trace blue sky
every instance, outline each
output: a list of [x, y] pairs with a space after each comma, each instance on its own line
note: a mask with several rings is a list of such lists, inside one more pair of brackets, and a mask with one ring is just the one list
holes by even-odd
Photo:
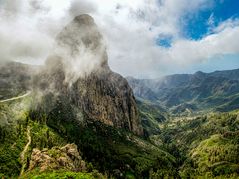
[[184, 35], [188, 37], [189, 38], [195, 39], [199, 39], [211, 32], [210, 31], [210, 24], [208, 24], [208, 21], [211, 15], [212, 19], [212, 26], [216, 26], [220, 24], [222, 22], [229, 19], [235, 19], [239, 17], [239, 1], [237, 0], [214, 0], [212, 4], [207, 8], [195, 13], [196, 14], [190, 14], [191, 17], [182, 17], [187, 20], [185, 20], [185, 28], [186, 30]]
[[[228, 20], [236, 20], [239, 16], [239, 1], [235, 0], [215, 0], [210, 2], [206, 7], [192, 13], [186, 14], [181, 17], [180, 21], [182, 21], [181, 25], [182, 31], [181, 31], [183, 38], [195, 41], [199, 41], [207, 36], [216, 33], [212, 30], [218, 26], [222, 23]], [[213, 57], [206, 59], [202, 62], [176, 68], [171, 67], [164, 69], [163, 74], [180, 73], [193, 73], [197, 71], [211, 72], [217, 70], [223, 70], [234, 69], [239, 68], [239, 53], [235, 53], [233, 54], [221, 55], [217, 55]], [[156, 44], [165, 48], [169, 49], [172, 45], [172, 36], [167, 36], [161, 37], [159, 36], [156, 40]]]
[[[186, 19], [185, 26], [185, 35], [184, 33], [185, 38], [189, 38], [194, 40], [198, 40], [212, 33], [211, 28], [218, 26], [221, 23], [229, 19], [237, 19], [239, 16], [239, 0], [215, 0], [211, 7], [209, 7], [194, 14], [191, 14], [191, 17], [183, 17]], [[203, 63], [194, 64], [187, 69], [185, 69], [185, 73], [192, 73], [199, 70], [209, 72], [216, 70], [221, 70], [234, 69], [239, 68], [239, 54], [233, 54], [229, 55], [216, 56], [207, 60]], [[179, 72], [183, 73], [184, 71], [179, 69]], [[208, 22], [211, 17], [211, 23]]]

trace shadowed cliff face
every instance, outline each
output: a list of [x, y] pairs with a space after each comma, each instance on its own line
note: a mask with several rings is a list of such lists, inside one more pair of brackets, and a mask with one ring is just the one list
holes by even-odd
[[132, 91], [127, 82], [122, 76], [111, 71], [108, 65], [108, 62], [106, 50], [102, 36], [99, 32], [92, 18], [86, 14], [78, 16], [57, 35], [56, 42], [56, 47], [53, 54], [47, 59], [45, 67], [35, 80], [35, 82], [43, 95], [43, 97], [50, 96], [54, 96], [48, 103], [46, 108], [49, 114], [56, 107], [57, 99], [61, 98], [61, 103], [68, 103], [73, 109], [77, 108], [87, 118], [102, 122], [115, 127], [128, 129], [136, 134], [142, 135], [143, 133], [139, 118], [134, 96]]

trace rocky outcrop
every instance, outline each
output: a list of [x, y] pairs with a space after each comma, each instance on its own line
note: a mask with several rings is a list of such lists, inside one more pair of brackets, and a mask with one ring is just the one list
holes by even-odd
[[60, 148], [58, 147], [54, 147], [51, 149], [43, 149], [42, 151], [38, 149], [34, 148], [32, 152], [31, 157], [29, 168], [30, 171], [36, 168], [39, 168], [41, 172], [45, 171], [54, 170], [64, 169], [70, 171], [85, 171], [86, 167], [85, 163], [82, 159], [75, 144], [68, 144], [65, 146]]
[[88, 15], [79, 15], [57, 35], [56, 42], [56, 46], [54, 51], [47, 60], [44, 68], [36, 80], [37, 85], [40, 90], [45, 96], [50, 93], [56, 96], [63, 96], [73, 107], [78, 109], [84, 113], [86, 117], [115, 127], [128, 129], [136, 134], [142, 135], [143, 131], [139, 119], [135, 99], [133, 93], [126, 80], [120, 75], [111, 71], [108, 65], [108, 59], [103, 39], [92, 17]]

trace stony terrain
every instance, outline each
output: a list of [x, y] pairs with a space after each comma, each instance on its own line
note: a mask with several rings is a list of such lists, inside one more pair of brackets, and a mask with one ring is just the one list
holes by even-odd
[[77, 146], [74, 144], [68, 144], [62, 147], [54, 147], [50, 149], [44, 148], [42, 151], [36, 148], [34, 148], [32, 152], [29, 166], [29, 170], [34, 170], [32, 169], [38, 168], [42, 172], [49, 170], [57, 170], [64, 169], [69, 171], [73, 171], [77, 172], [82, 171], [86, 171], [86, 168], [85, 163], [82, 159], [79, 153]]

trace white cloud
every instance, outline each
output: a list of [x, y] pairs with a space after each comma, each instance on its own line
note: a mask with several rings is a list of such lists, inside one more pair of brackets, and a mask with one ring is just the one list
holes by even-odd
[[200, 40], [196, 41], [190, 40], [183, 39], [185, 40], [179, 40], [175, 42], [171, 50], [168, 52], [172, 60], [176, 63], [182, 64], [193, 63], [201, 61], [206, 60], [216, 55], [221, 55], [228, 54], [239, 53], [239, 26], [234, 26], [236, 27], [228, 27], [218, 33], [209, 35]]
[[213, 28], [214, 28], [215, 22], [214, 13], [211, 13], [208, 19], [207, 24], [211, 30], [212, 27]]
[[[209, 34], [200, 40], [197, 41], [184, 38], [184, 18], [192, 18], [192, 15], [203, 9], [212, 7], [214, 0], [199, 0], [195, 1], [183, 0], [110, 0], [87, 0], [89, 1], [81, 0], [40, 0], [30, 0], [32, 1], [23, 0], [19, 1], [15, 0], [4, 4], [0, 10], [1, 19], [0, 22], [0, 53], [3, 57], [12, 59], [16, 58], [29, 59], [35, 63], [44, 59], [48, 54], [56, 34], [73, 16], [83, 13], [88, 13], [93, 16], [104, 36], [108, 46], [109, 62], [112, 69], [124, 75], [145, 76], [151, 76], [155, 77], [165, 72], [166, 68], [172, 68], [178, 65], [183, 66], [200, 62], [216, 55], [239, 53], [239, 25], [238, 20], [229, 20], [212, 29], [213, 34]], [[167, 49], [157, 46], [155, 40], [159, 35], [172, 37], [172, 47]], [[213, 16], [208, 21], [211, 25], [213, 21]]]
[[[231, 34], [233, 29], [228, 29], [227, 32], [218, 31], [216, 35], [209, 35], [198, 41], [186, 39], [182, 37], [183, 31], [183, 18], [188, 18], [202, 9], [209, 8], [213, 5], [213, 1], [206, 1], [202, 0], [198, 1], [191, 1], [183, 0], [178, 3], [174, 0], [160, 1], [148, 1], [140, 0], [137, 5], [125, 2], [121, 4], [115, 0], [114, 6], [112, 2], [110, 9], [105, 10], [103, 9], [96, 13], [96, 19], [101, 28], [107, 40], [111, 67], [115, 70], [125, 75], [144, 76], [156, 77], [165, 72], [167, 68], [171, 69], [176, 68], [179, 66], [183, 67], [195, 63], [199, 63], [212, 57], [220, 54], [237, 53], [236, 44], [227, 45], [234, 37], [232, 36], [237, 34], [236, 30], [231, 36], [225, 34], [227, 33]], [[160, 35], [168, 35], [173, 37], [173, 41], [172, 48], [167, 49], [157, 46], [155, 42], [156, 37]], [[121, 8], [114, 11], [114, 7], [117, 7], [116, 3]], [[213, 14], [211, 17], [211, 24], [213, 19]]]

